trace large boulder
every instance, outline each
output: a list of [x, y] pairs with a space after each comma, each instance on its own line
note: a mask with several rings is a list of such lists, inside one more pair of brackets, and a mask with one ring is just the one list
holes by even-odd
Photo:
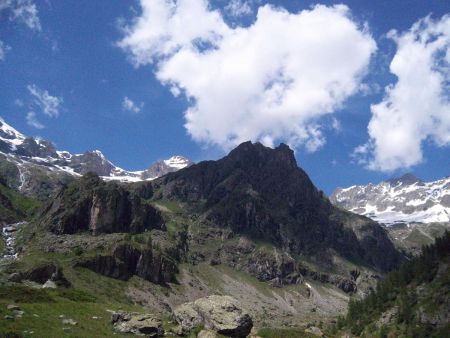
[[146, 313], [129, 313], [120, 311], [112, 314], [111, 321], [115, 330], [122, 333], [131, 333], [137, 335], [149, 337], [160, 337], [164, 336], [163, 322], [160, 318], [152, 314]]
[[71, 286], [71, 283], [67, 280], [63, 274], [62, 269], [54, 264], [50, 263], [46, 263], [33, 267], [28, 270], [24, 271], [16, 272], [10, 275], [8, 279], [13, 282], [21, 283], [24, 280], [32, 281], [41, 284], [45, 284], [50, 281], [57, 287], [63, 287], [67, 288]]
[[183, 331], [187, 332], [203, 324], [205, 328], [215, 331], [219, 334], [231, 337], [246, 337], [250, 332], [253, 326], [252, 319], [249, 314], [244, 311], [237, 300], [229, 296], [223, 296], [213, 295], [208, 297], [200, 298], [193, 302], [186, 303], [181, 305], [174, 310], [174, 314], [177, 321], [181, 326]]

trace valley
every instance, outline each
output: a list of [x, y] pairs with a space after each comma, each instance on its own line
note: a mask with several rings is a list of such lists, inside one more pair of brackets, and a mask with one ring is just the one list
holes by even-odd
[[[7, 198], [3, 204], [3, 255], [0, 267], [0, 320], [1, 334], [28, 337], [103, 336], [150, 332], [147, 336], [200, 336], [204, 334], [235, 337], [294, 337], [334, 336], [336, 321], [346, 312], [349, 301], [368, 297], [387, 273], [400, 267], [410, 253], [401, 246], [412, 233], [400, 233], [402, 240], [391, 242], [393, 226], [386, 227], [371, 219], [334, 206], [326, 196], [314, 186], [306, 173], [298, 166], [292, 150], [283, 144], [273, 149], [257, 143], [245, 142], [217, 161], [173, 165], [177, 170], [165, 173], [161, 163], [152, 175], [162, 175], [150, 180], [116, 180], [114, 176], [99, 176], [98, 172], [72, 173], [53, 164], [43, 167], [42, 161], [20, 155], [12, 148], [2, 155], [2, 190]], [[429, 228], [416, 228], [429, 244], [442, 233], [440, 227], [430, 236]], [[222, 327], [217, 318], [233, 318], [235, 312], [247, 320], [241, 323], [231, 319]], [[24, 166], [28, 172], [45, 172], [45, 176], [23, 177]], [[145, 314], [145, 320], [132, 317]], [[52, 162], [50, 153], [45, 161]], [[51, 177], [49, 186], [45, 177]]]

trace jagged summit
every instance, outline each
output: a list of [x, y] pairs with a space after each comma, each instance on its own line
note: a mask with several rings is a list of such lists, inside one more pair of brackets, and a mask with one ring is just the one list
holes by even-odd
[[372, 184], [357, 186], [353, 186], [346, 188], [339, 188], [329, 197], [334, 204], [356, 213], [369, 217], [377, 221], [388, 225], [397, 224], [444, 222], [450, 222], [450, 177], [430, 182], [424, 182], [412, 174], [405, 174], [402, 177], [385, 181], [378, 184]]
[[274, 149], [266, 147], [259, 143], [243, 142], [222, 159], [215, 161], [204, 161], [177, 172], [171, 173], [152, 182], [153, 191], [158, 191], [158, 198], [182, 201], [201, 213], [207, 222], [221, 228], [228, 228], [237, 233], [244, 233], [251, 237], [269, 241], [294, 254], [324, 254], [330, 250], [350, 259], [362, 260], [382, 270], [389, 270], [398, 264], [400, 257], [382, 228], [377, 224], [363, 217], [345, 212], [333, 206], [322, 192], [317, 189], [303, 170], [297, 166], [293, 151], [286, 145], [282, 144]]
[[99, 150], [87, 151], [81, 154], [73, 154], [67, 151], [59, 151], [50, 141], [28, 137], [8, 124], [0, 117], [0, 160], [9, 162], [15, 167], [13, 181], [17, 181], [14, 187], [24, 192], [33, 192], [42, 185], [34, 180], [39, 179], [46, 180], [45, 185], [53, 185], [48, 182], [54, 182], [56, 185], [89, 172], [93, 172], [106, 180], [113, 180], [125, 182], [134, 182], [153, 179], [188, 166], [194, 163], [182, 156], [173, 156], [167, 160], [159, 161], [145, 170], [139, 171], [128, 171], [115, 165]]
[[415, 183], [423, 183], [422, 180], [417, 177], [411, 173], [406, 173], [400, 177], [387, 180], [392, 186], [395, 186], [400, 184], [403, 185], [411, 185]]
[[293, 150], [290, 149], [286, 144], [282, 143], [277, 147], [273, 148], [267, 147], [258, 142], [254, 143], [247, 141], [242, 143], [232, 150], [226, 158], [236, 161], [242, 161], [244, 165], [245, 165], [257, 162], [272, 161], [281, 161], [286, 165], [292, 168], [297, 167], [297, 165]]

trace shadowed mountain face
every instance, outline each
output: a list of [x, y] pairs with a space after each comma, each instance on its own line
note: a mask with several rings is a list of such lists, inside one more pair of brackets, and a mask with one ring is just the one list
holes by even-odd
[[178, 200], [189, 204], [193, 210], [201, 214], [203, 221], [219, 227], [229, 228], [236, 233], [248, 234], [254, 238], [269, 241], [294, 254], [318, 255], [335, 253], [348, 259], [362, 262], [384, 271], [397, 267], [402, 258], [396, 250], [384, 230], [376, 223], [366, 218], [344, 211], [333, 206], [322, 192], [315, 187], [305, 172], [298, 167], [292, 150], [283, 143], [275, 149], [268, 148], [258, 143], [245, 142], [232, 151], [229, 155], [218, 161], [206, 161], [163, 177], [152, 183], [155, 191], [159, 191], [159, 198]]
[[104, 233], [139, 233], [149, 229], [155, 228], [159, 229], [163, 227], [163, 220], [156, 209], [142, 201], [140, 197], [130, 192], [123, 187], [113, 182], [104, 182], [94, 174], [86, 174], [82, 178], [71, 183], [62, 189], [56, 197], [45, 208], [40, 218], [42, 223], [53, 232], [59, 234], [72, 234], [83, 231], [90, 231], [93, 235]]

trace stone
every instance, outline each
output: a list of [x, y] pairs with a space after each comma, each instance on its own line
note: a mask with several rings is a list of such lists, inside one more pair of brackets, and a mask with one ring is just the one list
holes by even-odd
[[4, 318], [4, 319], [9, 320], [13, 320], [14, 318], [14, 317], [9, 315], [5, 315]]
[[182, 304], [174, 310], [174, 314], [177, 321], [182, 327], [184, 332], [188, 332], [194, 328], [203, 325], [206, 329], [211, 330], [219, 334], [231, 337], [246, 337], [250, 332], [253, 326], [252, 318], [241, 307], [237, 300], [229, 296], [223, 296], [214, 295], [201, 298], [193, 302]]
[[25, 280], [32, 281], [41, 284], [45, 284], [49, 281], [53, 282], [57, 286], [65, 287], [67, 288], [71, 286], [70, 282], [65, 278], [62, 272], [62, 269], [54, 264], [50, 263], [46, 263], [34, 267], [26, 271], [17, 272], [12, 274], [8, 277], [9, 281], [15, 282], [19, 283]]
[[144, 335], [147, 337], [160, 337], [164, 336], [163, 323], [161, 319], [153, 314], [147, 313], [129, 313], [120, 311], [118, 312], [114, 312], [111, 316], [111, 321], [115, 330], [122, 333], [132, 333], [136, 335]]
[[78, 324], [77, 322], [72, 319], [68, 318], [69, 319], [63, 319], [62, 322], [63, 325], [70, 325], [74, 326]]
[[216, 332], [209, 330], [202, 330], [197, 334], [197, 338], [216, 338], [219, 336], [216, 333]]
[[18, 305], [12, 304], [11, 304], [7, 306], [7, 309], [11, 311], [16, 310], [21, 310], [21, 309]]
[[305, 330], [305, 332], [315, 335], [319, 337], [323, 337], [324, 335], [320, 328], [313, 326], [310, 327]]
[[22, 317], [25, 312], [21, 310], [14, 310], [11, 312], [15, 315], [14, 316], [19, 318]]
[[43, 289], [47, 288], [56, 289], [57, 287], [56, 283], [51, 280], [47, 280], [42, 286]]

